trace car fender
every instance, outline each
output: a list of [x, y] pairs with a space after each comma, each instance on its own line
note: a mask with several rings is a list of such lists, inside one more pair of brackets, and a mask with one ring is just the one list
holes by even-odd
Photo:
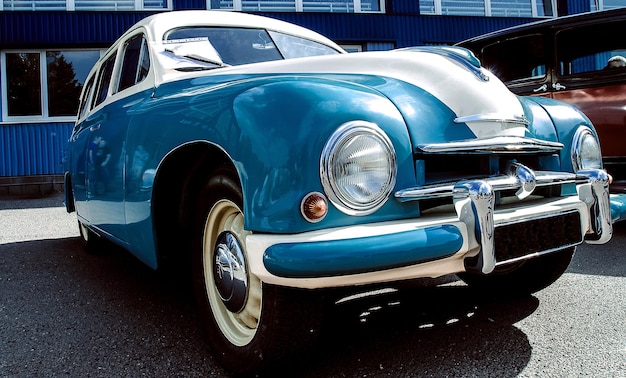
[[243, 186], [247, 228], [259, 231], [286, 232], [298, 232], [357, 223], [397, 219], [408, 209], [391, 199], [379, 211], [366, 217], [347, 216], [332, 206], [322, 224], [308, 223], [301, 215], [299, 207], [303, 197], [311, 191], [323, 192], [320, 176], [320, 159], [323, 148], [331, 134], [340, 126], [351, 121], [360, 120], [375, 123], [388, 135], [396, 152], [398, 171], [397, 186], [403, 187], [415, 184], [415, 178], [410, 139], [402, 116], [394, 104], [387, 98], [371, 88], [350, 82], [311, 77], [307, 78], [283, 78], [279, 81], [271, 80], [242, 91], [233, 100], [233, 111], [240, 137], [238, 146], [227, 148], [228, 153], [232, 156], [239, 171]]

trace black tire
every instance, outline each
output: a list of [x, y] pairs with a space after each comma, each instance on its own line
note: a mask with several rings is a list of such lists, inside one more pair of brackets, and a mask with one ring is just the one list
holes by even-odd
[[458, 274], [459, 278], [472, 287], [483, 290], [488, 294], [494, 293], [504, 295], [527, 295], [538, 291], [554, 283], [566, 270], [570, 263], [575, 251], [575, 247], [571, 247], [531, 259], [507, 265], [497, 267], [493, 272], [488, 275], [465, 273]]
[[[242, 191], [231, 170], [219, 169], [209, 179], [199, 195], [193, 246], [193, 276], [196, 295], [203, 322], [207, 328], [209, 343], [215, 355], [226, 369], [236, 373], [250, 374], [271, 368], [275, 362], [282, 361], [309, 346], [317, 335], [321, 322], [321, 314], [315, 309], [321, 309], [321, 298], [311, 291], [291, 289], [265, 284], [249, 272], [247, 254], [243, 242], [248, 232], [243, 227]], [[224, 296], [225, 279], [216, 284], [215, 276], [218, 266], [214, 263], [218, 244], [224, 248], [224, 240], [219, 237], [225, 234], [234, 236], [243, 264], [247, 285], [243, 299], [241, 295]], [[241, 287], [231, 292], [242, 292]], [[222, 270], [222, 274], [230, 271]]]

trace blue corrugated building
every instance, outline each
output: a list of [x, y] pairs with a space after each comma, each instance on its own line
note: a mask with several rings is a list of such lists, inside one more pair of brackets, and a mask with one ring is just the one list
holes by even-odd
[[190, 9], [220, 9], [256, 13], [298, 24], [324, 34], [351, 51], [384, 50], [418, 45], [449, 44], [483, 33], [539, 19], [626, 6], [626, 0], [0, 0], [0, 190], [11, 191], [12, 186], [51, 184], [60, 186], [65, 145], [73, 125], [78, 96], [90, 67], [113, 41], [135, 22], [155, 12]]

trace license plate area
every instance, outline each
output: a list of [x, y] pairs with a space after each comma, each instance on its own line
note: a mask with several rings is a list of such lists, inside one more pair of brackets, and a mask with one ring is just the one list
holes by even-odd
[[577, 210], [566, 213], [501, 225], [496, 225], [494, 232], [495, 236], [494, 242], [496, 262], [501, 262], [513, 260], [529, 255], [553, 251], [579, 244], [583, 242], [580, 221], [580, 215]]

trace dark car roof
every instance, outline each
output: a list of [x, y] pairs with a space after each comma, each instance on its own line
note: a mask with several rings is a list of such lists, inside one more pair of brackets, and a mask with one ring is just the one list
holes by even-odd
[[579, 14], [564, 16], [546, 20], [537, 21], [512, 27], [499, 30], [471, 38], [455, 44], [461, 46], [468, 46], [478, 44], [483, 44], [489, 40], [495, 40], [517, 34], [523, 34], [532, 31], [537, 31], [549, 28], [571, 26], [580, 23], [591, 23], [599, 21], [605, 21], [609, 19], [620, 19], [626, 17], [626, 8], [613, 9], [613, 10], [590, 12]]

